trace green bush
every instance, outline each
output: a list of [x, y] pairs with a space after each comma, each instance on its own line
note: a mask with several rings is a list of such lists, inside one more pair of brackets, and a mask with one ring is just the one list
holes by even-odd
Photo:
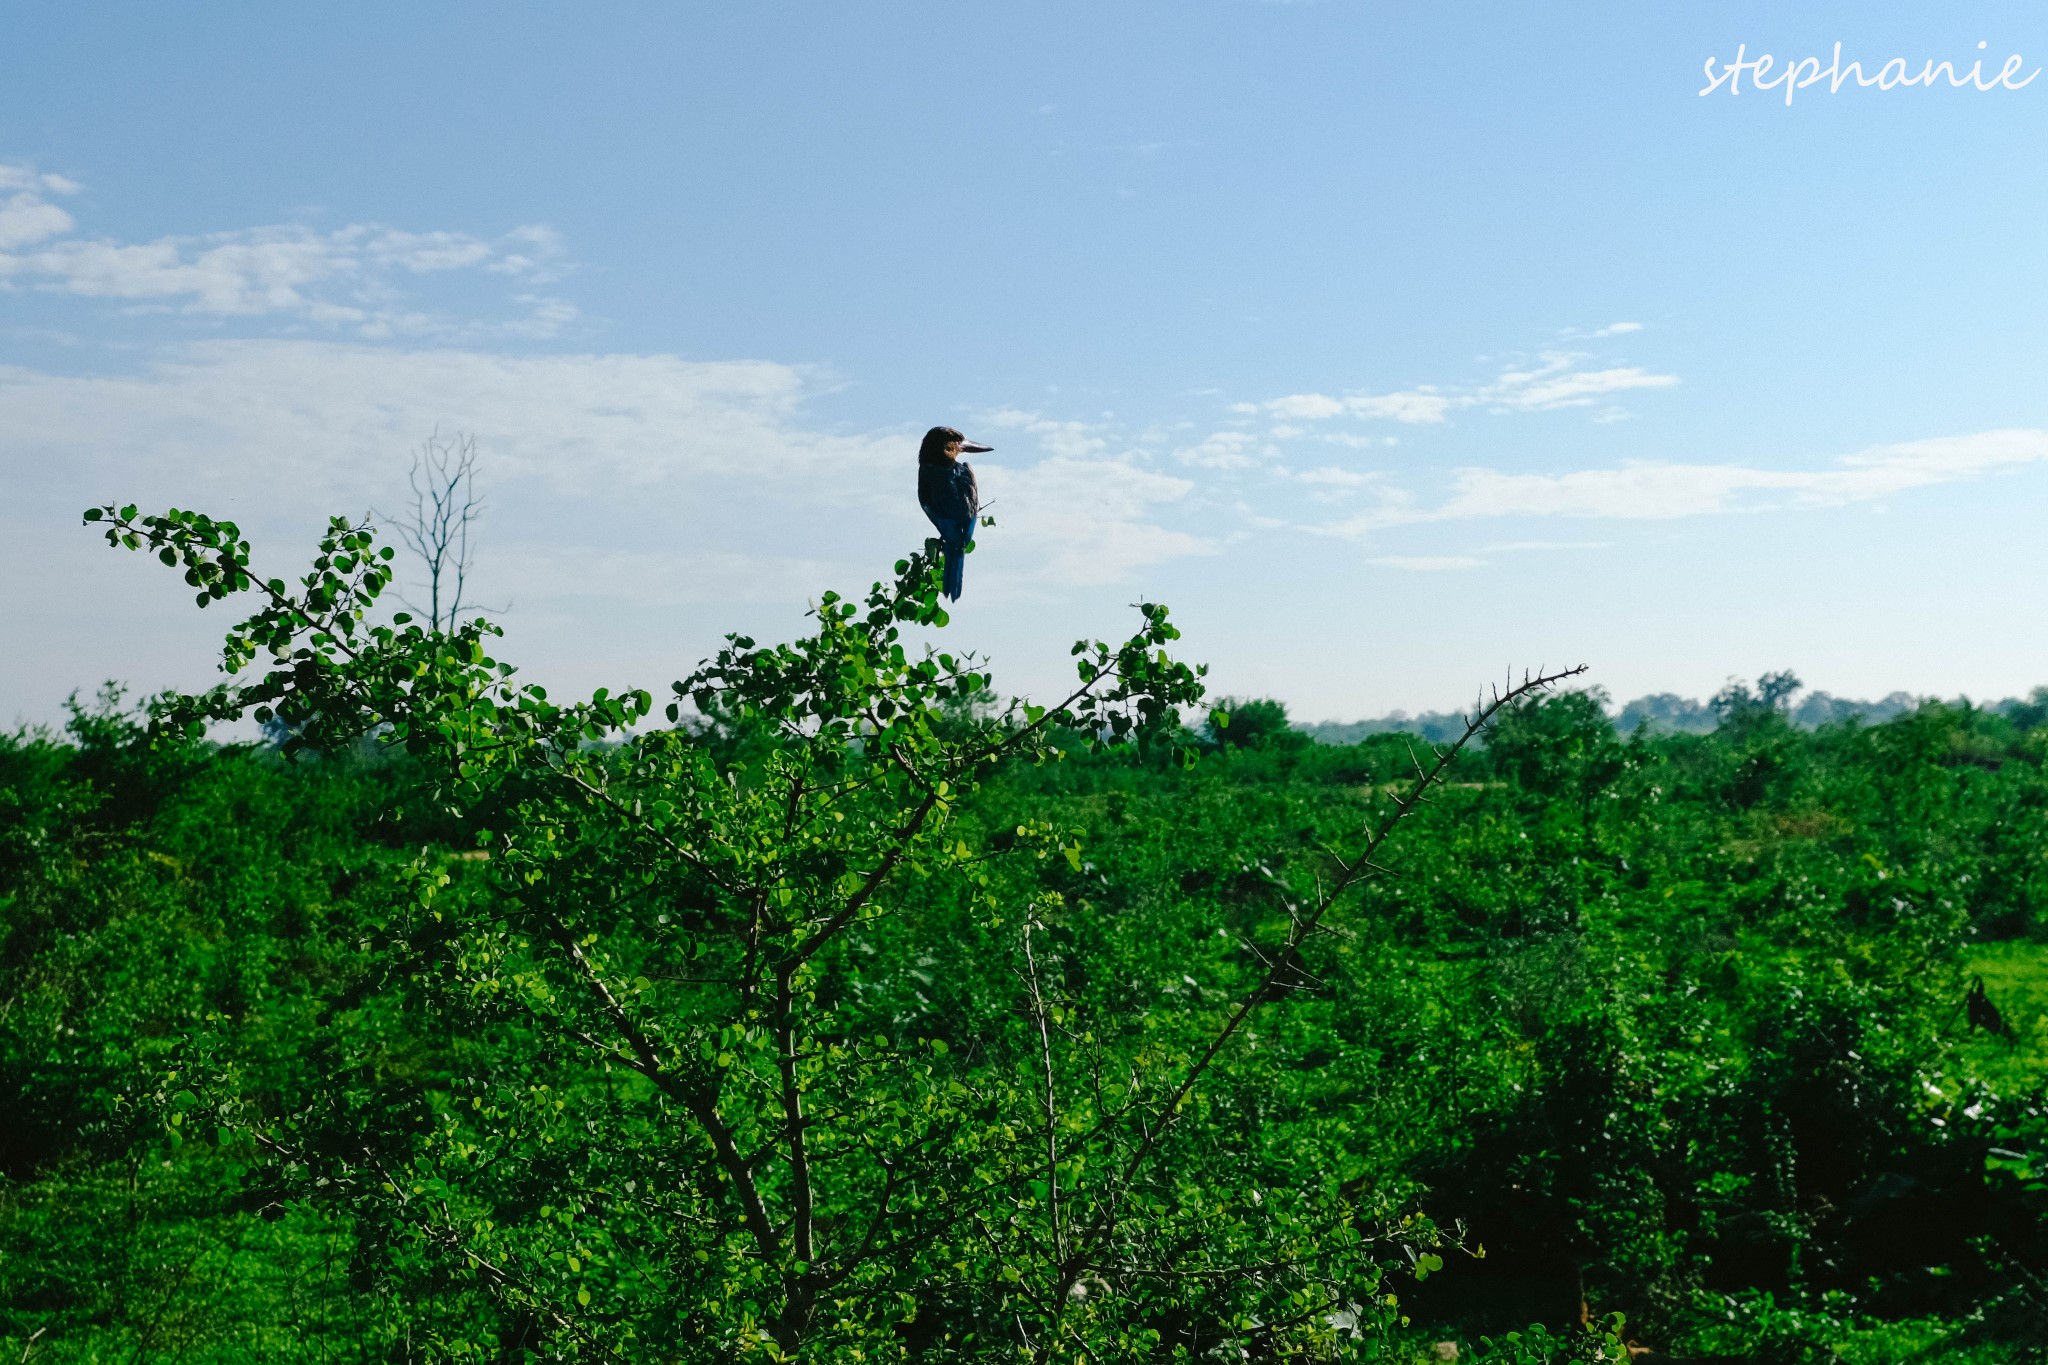
[[[1155, 607], [1124, 646], [1082, 646], [1074, 693], [1059, 707], [996, 707], [980, 666], [904, 643], [944, 621], [925, 560], [857, 603], [827, 596], [810, 635], [780, 647], [739, 639], [675, 689], [668, 728], [637, 690], [562, 706], [493, 660], [487, 624], [436, 632], [374, 611], [384, 561], [360, 530], [338, 523], [299, 586], [259, 580], [232, 525], [103, 508], [116, 540], [167, 552], [208, 602], [255, 593], [258, 611], [229, 637], [230, 684], [205, 696], [77, 707], [67, 734], [0, 740], [0, 1295], [0, 1349], [24, 1359], [1432, 1359], [1443, 1343], [1498, 1361], [1615, 1359], [1631, 1339], [1675, 1352], [1761, 1360], [2024, 1360], [2043, 1337], [2048, 1175], [2039, 1064], [2048, 1024], [2041, 729], [1973, 708], [1930, 705], [1883, 725], [1794, 730], [1768, 692], [1728, 697], [1714, 734], [1617, 736], [1594, 695], [1526, 695], [1494, 714], [1484, 747], [1442, 756], [1404, 735], [1327, 748], [1291, 737], [1278, 704], [1227, 704], [1203, 743], [1178, 727], [1200, 679], [1162, 653], [1176, 633]], [[204, 721], [256, 711], [271, 723], [264, 746], [205, 745]], [[1962, 1002], [1981, 974], [2011, 1036], [1972, 1033]]]

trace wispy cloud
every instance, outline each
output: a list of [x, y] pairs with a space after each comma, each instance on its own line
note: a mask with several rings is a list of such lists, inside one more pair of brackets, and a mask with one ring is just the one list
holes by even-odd
[[1827, 468], [1808, 470], [1767, 469], [1735, 464], [1638, 463], [1553, 474], [1508, 473], [1483, 467], [1455, 470], [1448, 495], [1434, 506], [1388, 498], [1368, 512], [1318, 528], [1321, 533], [1357, 537], [1402, 525], [1511, 517], [1560, 517], [1618, 520], [1664, 520], [1722, 513], [1833, 506], [1881, 500], [1918, 488], [1968, 480], [2003, 469], [2048, 461], [2048, 430], [2004, 429], [1879, 446], [1840, 458]]
[[1055, 419], [1013, 408], [1004, 408], [985, 414], [981, 420], [990, 428], [1013, 430], [1035, 436], [1051, 455], [1072, 458], [1088, 457], [1101, 451], [1108, 445], [1104, 425], [1078, 420]]
[[1838, 459], [1833, 468], [1803, 471], [1763, 469], [1738, 465], [1641, 464], [1552, 475], [1507, 474], [1485, 469], [1458, 470], [1452, 494], [1438, 514], [1446, 518], [1522, 515], [1639, 519], [1665, 519], [1753, 508], [1836, 505], [1885, 498], [1915, 488], [1968, 479], [1996, 469], [2048, 459], [2048, 431], [2000, 430], [1883, 446]]
[[568, 545], [550, 541], [511, 541], [489, 545], [490, 593], [516, 611], [551, 605], [572, 611], [580, 600], [600, 599], [637, 608], [664, 608], [779, 599], [801, 601], [844, 572], [844, 567], [828, 560], [781, 552], [718, 549], [627, 549], [614, 546]]
[[[366, 339], [503, 335], [537, 339], [554, 336], [578, 315], [568, 301], [538, 291], [562, 270], [567, 255], [557, 233], [542, 225], [521, 226], [493, 239], [455, 231], [414, 232], [372, 224], [354, 224], [327, 231], [300, 225], [272, 225], [131, 243], [76, 235], [77, 220], [53, 198], [77, 194], [77, 183], [18, 163], [0, 169], [0, 290], [23, 288], [124, 302], [132, 307], [222, 318], [276, 317], [342, 329]], [[519, 313], [506, 321], [485, 323], [445, 316], [410, 303], [401, 283], [409, 279], [471, 270], [504, 276], [521, 286], [510, 300]]]
[[[863, 567], [876, 554], [893, 554], [931, 533], [912, 497], [917, 432], [828, 433], [807, 419], [807, 406], [836, 383], [829, 371], [762, 361], [704, 362], [663, 355], [516, 355], [297, 340], [250, 340], [181, 346], [134, 374], [89, 376], [0, 367], [0, 477], [16, 488], [45, 483], [75, 488], [77, 505], [110, 495], [191, 505], [256, 488], [273, 516], [323, 514], [388, 499], [409, 451], [432, 428], [476, 435], [494, 487], [530, 486], [536, 499], [563, 509], [562, 534], [603, 509], [660, 527], [660, 545], [564, 542], [516, 587], [523, 599], [590, 593], [636, 600], [692, 601], [744, 579], [752, 596], [793, 583], [789, 574], [748, 569], [763, 557], [798, 562], [813, 590], [827, 580], [811, 566], [831, 562]], [[1104, 450], [1105, 438], [1078, 422], [1021, 421], [1032, 437], [975, 460], [983, 491], [1002, 527], [975, 566], [983, 581], [1059, 587], [1121, 582], [1143, 567], [1214, 550], [1210, 541], [1160, 523], [1194, 485]], [[659, 576], [679, 564], [673, 545], [687, 546], [688, 582], [631, 586], [607, 574]]]
[[1621, 392], [1676, 386], [1678, 377], [1650, 372], [1638, 367], [1613, 367], [1589, 371], [1578, 366], [1589, 357], [1576, 352], [1552, 352], [1543, 354], [1540, 364], [1531, 368], [1504, 371], [1495, 382], [1468, 396], [1460, 405], [1484, 405], [1497, 411], [1530, 412], [1589, 406]]
[[1085, 459], [1057, 456], [1026, 467], [994, 466], [982, 472], [983, 495], [994, 505], [1006, 557], [1025, 567], [1019, 578], [1057, 586], [1079, 587], [1126, 581], [1137, 570], [1171, 560], [1216, 552], [1214, 541], [1157, 524], [1158, 511], [1185, 498], [1193, 486], [1190, 482], [1144, 468], [1128, 459]]
[[75, 194], [80, 186], [61, 176], [37, 173], [27, 166], [0, 163], [0, 192], [7, 196], [0, 204], [0, 252], [46, 240], [71, 230], [75, 221], [68, 212], [50, 201], [48, 196]]
[[1369, 562], [1376, 565], [1412, 572], [1438, 572], [1464, 570], [1484, 566], [1485, 560], [1467, 556], [1382, 556], [1373, 558]]
[[1283, 419], [1315, 421], [1344, 416], [1412, 423], [1436, 423], [1444, 421], [1452, 407], [1466, 405], [1460, 399], [1425, 386], [1414, 390], [1382, 394], [1356, 394], [1337, 397], [1316, 393], [1289, 395], [1257, 405], [1259, 410]]
[[1291, 473], [1290, 477], [1305, 483], [1344, 488], [1357, 488], [1381, 481], [1386, 477], [1383, 473], [1375, 471], [1360, 471], [1332, 466], [1327, 466]]
[[1209, 469], [1231, 469], [1248, 467], [1256, 464], [1263, 445], [1263, 439], [1253, 433], [1242, 431], [1225, 431], [1214, 433], [1191, 445], [1179, 448], [1173, 454], [1182, 464]]
[[78, 192], [81, 187], [77, 182], [58, 174], [37, 172], [34, 168], [22, 163], [0, 163], [0, 191], [23, 191], [35, 194], [52, 193], [69, 195]]
[[662, 355], [511, 355], [484, 351], [275, 339], [197, 343], [170, 349], [133, 373], [85, 375], [0, 366], [0, 469], [27, 478], [51, 452], [75, 468], [107, 463], [174, 492], [176, 480], [262, 487], [279, 499], [361, 502], [382, 488], [388, 468], [434, 427], [476, 434], [499, 478], [533, 479], [564, 494], [615, 486], [634, 490], [722, 482], [741, 487], [799, 478], [838, 492], [868, 485], [900, 490], [888, 477], [904, 469], [903, 435], [837, 436], [805, 423], [803, 408], [833, 382], [827, 372], [764, 361], [703, 362]]
[[[1160, 509], [1185, 500], [1195, 484], [1148, 468], [1136, 452], [1112, 453], [1117, 431], [1112, 421], [1061, 420], [1018, 409], [1001, 409], [980, 418], [991, 428], [1012, 430], [1034, 438], [1048, 458], [1033, 464], [1002, 448], [976, 465], [984, 501], [997, 515], [1005, 543], [1033, 566], [1020, 579], [1064, 586], [1083, 586], [1122, 581], [1138, 569], [1176, 558], [1213, 553], [1217, 546], [1211, 540], [1156, 524]], [[1226, 444], [1213, 449], [1212, 468], [1240, 457]]]
[[1323, 466], [1302, 470], [1294, 470], [1281, 466], [1272, 471], [1279, 477], [1306, 485], [1314, 501], [1327, 503], [1348, 500], [1361, 490], [1378, 487], [1385, 489], [1388, 475], [1380, 471], [1365, 471], [1335, 466]]
[[[1262, 402], [1235, 404], [1232, 410], [1244, 415], [1263, 414], [1285, 421], [1317, 422], [1341, 417], [1415, 424], [1439, 424], [1457, 410], [1476, 408], [1505, 413], [1534, 412], [1593, 406], [1624, 392], [1672, 387], [1679, 378], [1633, 366], [1585, 367], [1591, 356], [1582, 352], [1552, 351], [1542, 353], [1534, 365], [1507, 368], [1488, 383], [1469, 386], [1422, 385], [1394, 392], [1333, 395], [1311, 392], [1292, 394]], [[1615, 324], [1624, 330], [1633, 330], [1631, 325]], [[1614, 334], [1610, 327], [1597, 335]]]

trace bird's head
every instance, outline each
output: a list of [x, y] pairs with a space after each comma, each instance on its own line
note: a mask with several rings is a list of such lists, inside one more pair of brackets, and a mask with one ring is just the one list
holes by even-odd
[[961, 432], [951, 427], [937, 426], [925, 433], [919, 452], [919, 463], [925, 464], [955, 461], [964, 453], [982, 453], [990, 451], [992, 447], [967, 440]]

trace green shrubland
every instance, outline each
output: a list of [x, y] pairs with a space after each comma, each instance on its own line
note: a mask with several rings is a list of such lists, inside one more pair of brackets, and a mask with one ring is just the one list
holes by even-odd
[[[231, 524], [104, 508], [115, 542], [162, 552], [205, 600], [255, 603], [230, 638], [223, 688], [130, 708], [110, 690], [55, 735], [23, 731], [0, 744], [0, 1348], [18, 1360], [1261, 1360], [1612, 1359], [1628, 1348], [1756, 1361], [2037, 1360], [2048, 1337], [2048, 733], [2037, 717], [1930, 703], [1884, 723], [1795, 728], [1771, 686], [1730, 690], [1711, 734], [1618, 733], [1596, 695], [1538, 683], [1498, 700], [1473, 744], [1440, 753], [1405, 735], [1311, 744], [1273, 703], [1228, 704], [1190, 731], [1202, 685], [1159, 607], [1122, 644], [1077, 646], [1074, 692], [1048, 707], [999, 705], [983, 663], [911, 645], [946, 622], [922, 555], [858, 602], [827, 596], [807, 637], [774, 647], [739, 638], [657, 701], [631, 688], [564, 706], [495, 660], [487, 622], [434, 631], [376, 610], [388, 563], [361, 529], [337, 522], [304, 580], [263, 579]], [[207, 722], [254, 714], [263, 744], [209, 744]]]

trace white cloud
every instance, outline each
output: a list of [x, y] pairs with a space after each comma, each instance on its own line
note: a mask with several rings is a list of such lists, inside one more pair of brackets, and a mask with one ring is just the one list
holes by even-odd
[[6, 251], [35, 243], [68, 231], [74, 226], [74, 220], [66, 211], [32, 193], [18, 193], [0, 203], [0, 251]]
[[1315, 499], [1320, 502], [1340, 501], [1350, 497], [1360, 489], [1383, 483], [1385, 476], [1381, 472], [1361, 471], [1334, 466], [1324, 466], [1296, 472], [1285, 469], [1276, 469], [1275, 473], [1309, 486]]
[[36, 172], [32, 167], [19, 163], [0, 163], [0, 191], [27, 191], [39, 194], [46, 193], [69, 194], [76, 193], [81, 187], [75, 182], [60, 175]]
[[1249, 467], [1257, 463], [1257, 457], [1261, 452], [1261, 437], [1239, 430], [1212, 433], [1193, 445], [1177, 449], [1173, 454], [1181, 463], [1200, 468], [1228, 469]]
[[[1362, 393], [1338, 396], [1310, 392], [1288, 395], [1259, 404], [1232, 404], [1231, 411], [1245, 413], [1261, 411], [1286, 421], [1325, 421], [1340, 417], [1418, 424], [1442, 424], [1454, 410], [1482, 407], [1498, 412], [1529, 412], [1588, 406], [1621, 392], [1671, 387], [1679, 382], [1676, 376], [1655, 373], [1638, 367], [1580, 368], [1589, 357], [1575, 352], [1546, 352], [1535, 367], [1505, 370], [1489, 384], [1467, 388], [1420, 385], [1408, 390], [1379, 394]], [[1618, 409], [1609, 409], [1602, 417], [1627, 416]], [[1633, 325], [1615, 324], [1622, 330], [1633, 330]]]
[[1354, 396], [1345, 400], [1345, 408], [1351, 415], [1372, 419], [1392, 420], [1397, 422], [1431, 424], [1444, 421], [1454, 399], [1425, 387], [1413, 391], [1376, 395]]
[[1317, 393], [1294, 394], [1269, 401], [1262, 405], [1264, 410], [1283, 419], [1315, 421], [1346, 415], [1369, 419], [1390, 420], [1407, 423], [1440, 423], [1457, 400], [1425, 386], [1412, 391], [1376, 395], [1368, 394], [1334, 397]]
[[[1182, 501], [1194, 486], [1189, 481], [1145, 468], [1135, 455], [1108, 456], [1113, 427], [1107, 422], [1053, 419], [1037, 413], [1007, 407], [981, 417], [990, 428], [1013, 430], [1036, 437], [1049, 458], [1029, 466], [996, 450], [994, 458], [975, 462], [984, 503], [998, 519], [1003, 557], [1016, 581], [1078, 587], [1121, 581], [1140, 568], [1183, 556], [1213, 553], [1213, 542], [1154, 524], [1157, 509]], [[1241, 432], [1206, 439], [1198, 448], [1212, 451], [1218, 460], [1247, 459], [1237, 453], [1254, 440]]]
[[1679, 382], [1676, 376], [1657, 374], [1635, 367], [1618, 367], [1589, 371], [1576, 368], [1587, 357], [1582, 354], [1552, 352], [1542, 356], [1543, 363], [1534, 369], [1504, 371], [1496, 381], [1471, 397], [1498, 410], [1528, 412], [1589, 405], [1610, 395], [1631, 390], [1671, 387]]
[[[75, 225], [71, 215], [46, 199], [51, 194], [67, 195], [77, 192], [79, 185], [61, 176], [38, 173], [26, 165], [0, 163], [0, 193], [6, 193], [6, 198], [0, 201], [0, 252], [6, 252], [68, 232]], [[4, 287], [7, 273], [4, 256], [0, 256], [0, 287]]]
[[1314, 534], [1351, 539], [1359, 539], [1388, 528], [1436, 519], [1426, 512], [1418, 511], [1412, 492], [1386, 482], [1375, 482], [1359, 488], [1370, 496], [1372, 503], [1367, 510], [1357, 513], [1339, 522], [1305, 527]]
[[[260, 506], [271, 519], [362, 509], [402, 488], [406, 455], [432, 429], [476, 436], [490, 485], [588, 519], [606, 508], [660, 534], [662, 546], [616, 544], [605, 535], [577, 549], [576, 518], [561, 520], [563, 540], [523, 580], [522, 595], [656, 593], [663, 600], [699, 600], [733, 582], [790, 586], [789, 573], [744, 567], [793, 562], [813, 590], [825, 581], [811, 566], [835, 561], [860, 573], [875, 553], [892, 554], [930, 533], [912, 497], [917, 432], [827, 434], [806, 421], [805, 405], [833, 384], [828, 372], [764, 361], [701, 362], [660, 355], [524, 356], [285, 340], [216, 342], [183, 347], [133, 375], [71, 376], [0, 366], [0, 476], [12, 485], [57, 484], [79, 505], [114, 497], [206, 507]], [[1033, 463], [1020, 452], [977, 459], [984, 499], [1000, 518], [1001, 574], [1023, 583], [1092, 584], [1118, 581], [1139, 567], [1212, 549], [1206, 540], [1155, 524], [1159, 511], [1185, 498], [1192, 484], [1098, 452], [1100, 437], [1077, 438], [1067, 422], [1037, 424], [1057, 453]], [[636, 577], [675, 580], [657, 589], [624, 587]]]
[[708, 549], [690, 550], [637, 549], [527, 541], [489, 544], [489, 606], [521, 613], [528, 605], [545, 604], [572, 611], [581, 602], [595, 598], [644, 610], [768, 600], [803, 601], [844, 573], [844, 565], [798, 554]]
[[1878, 501], [1916, 488], [1971, 479], [1999, 470], [2048, 461], [2048, 430], [2009, 429], [1880, 446], [1837, 459], [1832, 467], [1815, 470], [1773, 470], [1740, 465], [1639, 463], [1556, 474], [1518, 474], [1483, 468], [1457, 469], [1448, 498], [1430, 508], [1386, 488], [1379, 508], [1317, 529], [1322, 534], [1359, 537], [1400, 525], [1518, 516], [1630, 520], [1661, 520], [1740, 511], [1766, 511]]
[[1485, 554], [1536, 551], [1564, 551], [1608, 549], [1610, 542], [1603, 541], [1577, 541], [1523, 540], [1480, 547], [1477, 553]]
[[502, 247], [484, 268], [494, 273], [526, 276], [538, 282], [546, 282], [554, 277], [559, 265], [567, 256], [566, 246], [559, 232], [547, 225], [532, 224], [513, 228], [501, 238]]
[[1341, 415], [1347, 410], [1344, 400], [1320, 394], [1308, 393], [1292, 395], [1268, 401], [1264, 406], [1266, 411], [1278, 417], [1296, 420], [1321, 420]]
[[1645, 464], [1553, 475], [1508, 474], [1486, 469], [1457, 470], [1451, 497], [1430, 519], [1462, 519], [1516, 515], [1643, 519], [1673, 518], [1730, 509], [1734, 496], [1742, 490], [1792, 486], [1801, 476], [1732, 466], [1656, 465]]
[[1379, 481], [1385, 477], [1382, 473], [1359, 471], [1331, 466], [1327, 466], [1299, 472], [1291, 476], [1302, 482], [1349, 488], [1355, 488]]
[[1486, 561], [1466, 556], [1381, 556], [1368, 561], [1376, 565], [1414, 572], [1434, 572], [1464, 570], [1482, 566]]
[[1176, 558], [1214, 553], [1214, 542], [1155, 524], [1156, 510], [1182, 500], [1194, 486], [1186, 480], [1153, 472], [1127, 460], [1055, 457], [1026, 468], [993, 467], [978, 469], [984, 500], [994, 506], [1004, 559], [1020, 563], [1024, 580], [1079, 587], [1124, 581], [1136, 570]]
[[404, 350], [329, 342], [280, 340], [201, 343], [177, 349], [129, 376], [64, 376], [0, 367], [1, 459], [11, 463], [34, 449], [188, 478], [284, 480], [327, 497], [365, 497], [384, 483], [381, 463], [396, 460], [434, 427], [475, 433], [500, 477], [534, 478], [565, 492], [609, 483], [635, 487], [713, 479], [762, 482], [794, 476], [853, 486], [902, 470], [901, 438], [829, 436], [803, 427], [799, 410], [829, 379], [821, 372], [765, 361], [700, 362], [659, 355], [516, 356], [451, 349]]
[[1035, 413], [1006, 407], [987, 414], [982, 419], [989, 427], [1017, 430], [1036, 436], [1044, 449], [1051, 455], [1070, 458], [1084, 458], [1101, 452], [1109, 444], [1097, 425], [1083, 421], [1051, 419]]
[[1880, 446], [1841, 459], [1843, 469], [1834, 480], [1818, 484], [1819, 492], [1836, 500], [1881, 497], [1913, 487], [1970, 477], [2002, 467], [2048, 459], [2048, 432], [2032, 429], [2002, 429], [1967, 435]]
[[564, 300], [527, 292], [517, 297], [524, 314], [501, 324], [460, 323], [404, 304], [396, 279], [481, 269], [541, 285], [555, 277], [565, 253], [557, 234], [543, 226], [520, 227], [494, 240], [451, 231], [413, 232], [359, 223], [325, 232], [299, 225], [274, 225], [132, 243], [72, 236], [75, 220], [47, 196], [76, 192], [76, 183], [19, 165], [0, 166], [0, 191], [13, 191], [0, 205], [0, 285], [111, 300], [211, 317], [274, 316], [353, 330], [363, 337], [487, 335], [495, 330], [526, 337], [552, 336], [577, 315]]
[[1622, 321], [1610, 324], [1594, 331], [1591, 335], [1595, 338], [1603, 338], [1636, 332], [1642, 330], [1642, 323], [1627, 321]]
[[1451, 496], [1432, 519], [1522, 515], [1641, 519], [1665, 519], [1753, 508], [1835, 505], [1880, 499], [1914, 488], [1972, 478], [1995, 469], [2048, 460], [2048, 431], [2003, 430], [1883, 446], [1839, 459], [1834, 468], [1808, 471], [1770, 470], [1736, 465], [1639, 464], [1558, 475], [1512, 475], [1484, 469], [1458, 470]]

